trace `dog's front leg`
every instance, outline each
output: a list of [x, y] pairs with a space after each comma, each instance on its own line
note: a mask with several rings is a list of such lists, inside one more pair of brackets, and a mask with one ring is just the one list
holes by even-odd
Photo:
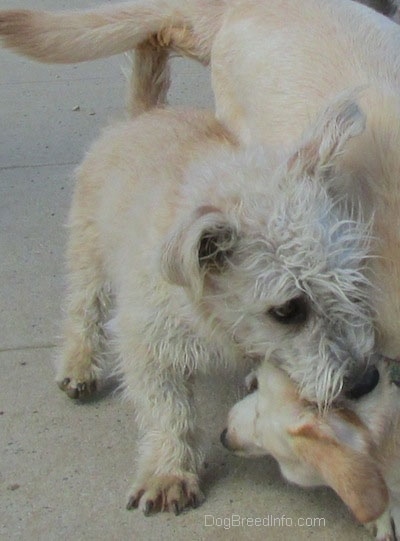
[[158, 511], [173, 511], [176, 515], [187, 506], [197, 507], [204, 499], [199, 486], [198, 472], [201, 464], [202, 456], [198, 443], [198, 436], [194, 422], [195, 414], [193, 408], [190, 383], [177, 380], [176, 374], [173, 379], [166, 374], [164, 381], [158, 380], [159, 386], [155, 385], [142, 391], [140, 399], [135, 401], [137, 409], [137, 417], [143, 432], [139, 445], [137, 478], [128, 502], [127, 508], [139, 508], [147, 514]]
[[187, 506], [197, 507], [203, 499], [199, 485], [198, 472], [201, 464], [202, 456], [198, 440], [198, 430], [195, 424], [195, 415], [192, 392], [192, 383], [183, 375], [167, 369], [142, 375], [137, 385], [128, 384], [128, 393], [133, 395], [139, 427], [142, 433], [138, 448], [138, 467], [137, 478], [128, 502], [127, 508], [139, 508], [146, 514], [158, 511], [173, 511], [176, 515]]
[[146, 514], [158, 511], [172, 511], [177, 514], [187, 506], [197, 507], [204, 499], [200, 489], [198, 473], [202, 462], [202, 455], [193, 398], [193, 383], [191, 374], [195, 361], [190, 369], [190, 359], [202, 348], [198, 346], [196, 339], [184, 339], [181, 330], [163, 329], [163, 337], [158, 343], [151, 332], [153, 340], [144, 340], [147, 331], [143, 330], [140, 334], [135, 332], [121, 337], [120, 349], [121, 353], [121, 369], [126, 389], [126, 395], [134, 403], [140, 434], [138, 449], [136, 481], [129, 497], [127, 508], [139, 508]]

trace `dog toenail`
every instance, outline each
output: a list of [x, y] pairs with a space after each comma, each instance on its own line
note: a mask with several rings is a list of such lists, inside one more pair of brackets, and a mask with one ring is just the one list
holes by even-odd
[[180, 514], [180, 510], [177, 502], [176, 501], [172, 503], [172, 506], [175, 516], [178, 516]]
[[148, 501], [145, 506], [144, 513], [145, 516], [149, 516], [150, 515], [152, 511], [154, 506], [154, 502], [152, 501]]

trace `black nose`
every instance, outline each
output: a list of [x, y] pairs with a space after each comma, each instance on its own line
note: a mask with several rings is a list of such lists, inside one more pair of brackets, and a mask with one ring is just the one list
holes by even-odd
[[226, 448], [228, 448], [227, 441], [226, 443], [227, 428], [225, 428], [222, 432], [220, 436], [220, 441], [222, 445]]
[[380, 377], [379, 372], [376, 367], [370, 367], [354, 385], [349, 390], [345, 392], [345, 396], [350, 399], [358, 399], [370, 393], [377, 385]]

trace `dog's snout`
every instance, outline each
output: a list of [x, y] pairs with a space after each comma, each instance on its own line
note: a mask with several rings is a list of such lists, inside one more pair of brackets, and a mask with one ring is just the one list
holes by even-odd
[[377, 385], [379, 381], [380, 377], [378, 369], [374, 366], [372, 366], [359, 377], [350, 387], [345, 393], [345, 396], [350, 399], [358, 399], [368, 394], [374, 390]]

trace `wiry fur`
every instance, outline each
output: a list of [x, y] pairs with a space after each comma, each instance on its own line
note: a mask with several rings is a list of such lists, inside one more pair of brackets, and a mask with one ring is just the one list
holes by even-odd
[[[192, 377], [199, 371], [209, 371], [213, 366], [238, 364], [248, 357], [259, 362], [268, 356], [290, 373], [305, 395], [323, 407], [357, 380], [361, 369], [367, 365], [375, 345], [369, 283], [361, 271], [369, 252], [367, 227], [342, 201], [337, 160], [351, 140], [360, 136], [366, 121], [351, 95], [338, 96], [294, 147], [284, 152], [260, 147], [240, 149], [234, 137], [208, 113], [165, 110], [144, 111], [160, 102], [157, 93], [149, 93], [150, 99], [138, 99], [135, 110], [144, 112], [135, 119], [109, 128], [94, 145], [77, 173], [77, 183], [70, 215], [70, 239], [69, 246], [70, 290], [63, 348], [58, 363], [57, 382], [71, 397], [81, 397], [94, 390], [101, 375], [100, 350], [104, 334], [105, 310], [112, 301], [115, 313], [111, 324], [126, 396], [134, 403], [141, 435], [136, 481], [127, 505], [146, 511], [169, 510], [178, 512], [187, 505], [197, 505], [202, 499], [198, 478], [202, 457], [192, 395]], [[157, 49], [138, 49], [136, 94], [143, 97], [154, 82], [163, 91], [168, 86]], [[301, 295], [307, 305], [306, 321], [298, 325], [283, 325], [273, 318], [270, 311]]]
[[258, 456], [270, 454], [277, 460], [283, 475], [290, 482], [304, 486], [326, 485], [332, 487], [349, 507], [357, 519], [365, 524], [379, 541], [395, 541], [400, 539], [400, 486], [398, 473], [400, 461], [400, 390], [390, 381], [388, 366], [384, 360], [376, 359], [381, 379], [373, 390], [358, 400], [344, 400], [341, 404], [320, 415], [315, 404], [302, 400], [295, 385], [282, 370], [266, 362], [247, 378], [247, 386], [254, 391], [236, 404], [229, 413], [227, 427], [220, 437], [224, 445], [241, 456]]

